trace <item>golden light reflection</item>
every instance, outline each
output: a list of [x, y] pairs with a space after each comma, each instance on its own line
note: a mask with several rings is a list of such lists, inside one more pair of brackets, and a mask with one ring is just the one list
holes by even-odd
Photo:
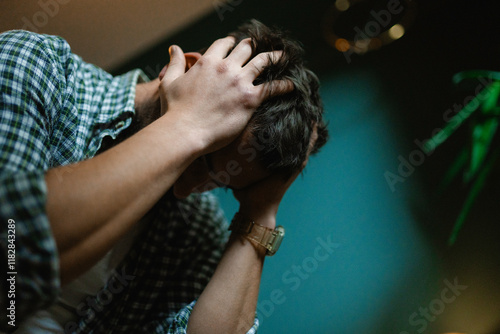
[[347, 0], [338, 0], [335, 2], [335, 6], [337, 9], [338, 10], [342, 12], [342, 11], [346, 11], [350, 6], [350, 2]]
[[[331, 6], [325, 13], [323, 21], [323, 30], [325, 38], [329, 44], [337, 50], [341, 52], [349, 58], [351, 54], [364, 54], [372, 50], [376, 50], [401, 38], [412, 24], [417, 14], [417, 5], [415, 1], [411, 0], [399, 0], [397, 8], [387, 7], [387, 9], [373, 8], [369, 8], [368, 4], [369, 0], [334, 0]], [[346, 19], [351, 15], [357, 17], [361, 17], [359, 22], [354, 27], [346, 20], [341, 20], [340, 17], [345, 16]], [[357, 5], [362, 3], [368, 3], [363, 7]], [[362, 20], [363, 13], [366, 14], [366, 19]], [[340, 34], [336, 30], [343, 31]], [[397, 14], [392, 12], [397, 10]], [[352, 29], [351, 33], [348, 32]]]
[[347, 40], [342, 38], [337, 38], [339, 39], [335, 40], [335, 48], [341, 52], [345, 52], [349, 50], [350, 49], [350, 45], [348, 41]]
[[403, 26], [400, 24], [396, 24], [390, 28], [388, 32], [390, 38], [394, 40], [396, 40], [400, 38], [405, 34], [405, 30]]
[[362, 40], [357, 40], [354, 45], [359, 53], [364, 53], [368, 51], [370, 44], [371, 39], [360, 39]]

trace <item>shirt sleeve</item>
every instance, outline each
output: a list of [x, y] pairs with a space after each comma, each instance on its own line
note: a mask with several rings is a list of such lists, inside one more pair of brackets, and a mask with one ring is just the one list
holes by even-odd
[[[187, 334], [187, 327], [190, 315], [194, 306], [196, 302], [195, 300], [188, 305], [179, 311], [170, 325], [166, 324], [160, 324], [157, 329], [155, 333], [158, 334], [162, 334], [166, 333], [171, 334]], [[256, 316], [254, 320], [254, 324], [247, 332], [247, 334], [256, 334], [259, 326], [259, 322], [257, 316]], [[168, 330], [163, 329], [168, 327]]]
[[[13, 31], [0, 35], [0, 202], [0, 256], [11, 261], [5, 261], [7, 267], [3, 264], [2, 275], [7, 274], [7, 278], [14, 277], [15, 285], [1, 285], [9, 291], [15, 286], [15, 295], [7, 303], [15, 302], [16, 323], [20, 322], [30, 313], [53, 302], [60, 291], [59, 268], [57, 250], [45, 209], [46, 195], [47, 191], [44, 176], [50, 162], [50, 145], [51, 119], [54, 115], [51, 111], [62, 102], [61, 85], [64, 85], [64, 72], [54, 59], [65, 56], [50, 51], [47, 41], [35, 35], [20, 31]], [[13, 233], [16, 237], [8, 239], [8, 235]], [[6, 291], [1, 291], [2, 297], [6, 296]]]

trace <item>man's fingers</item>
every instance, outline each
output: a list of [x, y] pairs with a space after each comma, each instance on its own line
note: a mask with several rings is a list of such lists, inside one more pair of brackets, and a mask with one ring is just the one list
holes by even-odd
[[267, 82], [256, 86], [253, 88], [257, 91], [256, 95], [262, 99], [261, 103], [266, 99], [271, 97], [285, 94], [290, 92], [294, 90], [294, 83], [290, 80], [273, 80], [275, 81]]
[[295, 88], [294, 83], [290, 80], [276, 80], [265, 84], [269, 86], [268, 90], [272, 96], [281, 95], [288, 93], [294, 90]]
[[207, 50], [204, 55], [211, 56], [213, 56], [221, 59], [225, 58], [228, 53], [235, 43], [235, 38], [230, 36], [224, 38], [216, 40]]
[[318, 137], [317, 127], [317, 123], [315, 123], [313, 127], [313, 131], [312, 131], [309, 143], [305, 161], [304, 161], [302, 165], [302, 169], [304, 169], [306, 166], [307, 165], [310, 154], [313, 150]]
[[242, 40], [231, 52], [226, 59], [230, 60], [236, 64], [240, 66], [243, 66], [250, 58], [252, 54], [251, 38], [247, 38], [247, 39]]
[[265, 67], [271, 64], [271, 62], [277, 62], [282, 55], [283, 51], [273, 51], [271, 52], [264, 52], [257, 55], [250, 61], [244, 67], [244, 68], [252, 78], [253, 80], [258, 77]]
[[166, 64], [162, 69], [160, 72], [158, 77], [160, 81], [162, 80], [165, 74], [168, 67], [168, 64]]
[[169, 48], [170, 57], [170, 61], [168, 65], [166, 70], [161, 73], [162, 74], [161, 79], [163, 83], [168, 85], [180, 76], [185, 73], [186, 63], [184, 53], [180, 47], [174, 45]]

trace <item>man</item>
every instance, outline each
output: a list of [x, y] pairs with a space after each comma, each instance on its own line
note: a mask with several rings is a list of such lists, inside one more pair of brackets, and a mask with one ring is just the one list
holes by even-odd
[[[170, 62], [155, 81], [147, 82], [139, 70], [114, 78], [71, 54], [68, 46], [61, 38], [11, 31], [0, 36], [0, 84], [2, 93], [0, 116], [1, 215], [3, 222], [14, 222], [16, 258], [15, 268], [17, 331], [89, 332], [224, 333], [255, 332], [259, 323], [254, 317], [263, 262], [268, 250], [246, 233], [250, 222], [256, 222], [255, 230], [266, 235], [275, 235], [276, 213], [284, 193], [305, 165], [309, 154], [323, 145], [327, 138], [316, 77], [303, 67], [299, 44], [253, 20], [231, 36], [214, 42], [204, 54], [184, 53], [177, 45], [170, 48]], [[229, 238], [222, 213], [210, 193], [196, 194], [219, 186], [230, 188], [241, 205]], [[3, 254], [8, 254], [7, 229], [1, 225]]]

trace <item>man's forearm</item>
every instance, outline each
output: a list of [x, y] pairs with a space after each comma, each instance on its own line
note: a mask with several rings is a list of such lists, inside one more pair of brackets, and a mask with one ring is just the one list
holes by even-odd
[[198, 145], [195, 139], [191, 140], [190, 134], [182, 131], [176, 120], [165, 115], [127, 140], [105, 152], [91, 159], [72, 165], [56, 168], [48, 171], [45, 177], [48, 191], [46, 208], [60, 256], [62, 282], [67, 282], [81, 274], [99, 260], [158, 200], [171, 186], [188, 165], [197, 157]]
[[[265, 248], [255, 244], [243, 237], [233, 233], [229, 241], [225, 252], [212, 278], [196, 303], [189, 319], [187, 330], [188, 334], [232, 333], [246, 333], [252, 326], [254, 320], [264, 260], [266, 252]], [[266, 226], [275, 227], [275, 217], [267, 218]]]

